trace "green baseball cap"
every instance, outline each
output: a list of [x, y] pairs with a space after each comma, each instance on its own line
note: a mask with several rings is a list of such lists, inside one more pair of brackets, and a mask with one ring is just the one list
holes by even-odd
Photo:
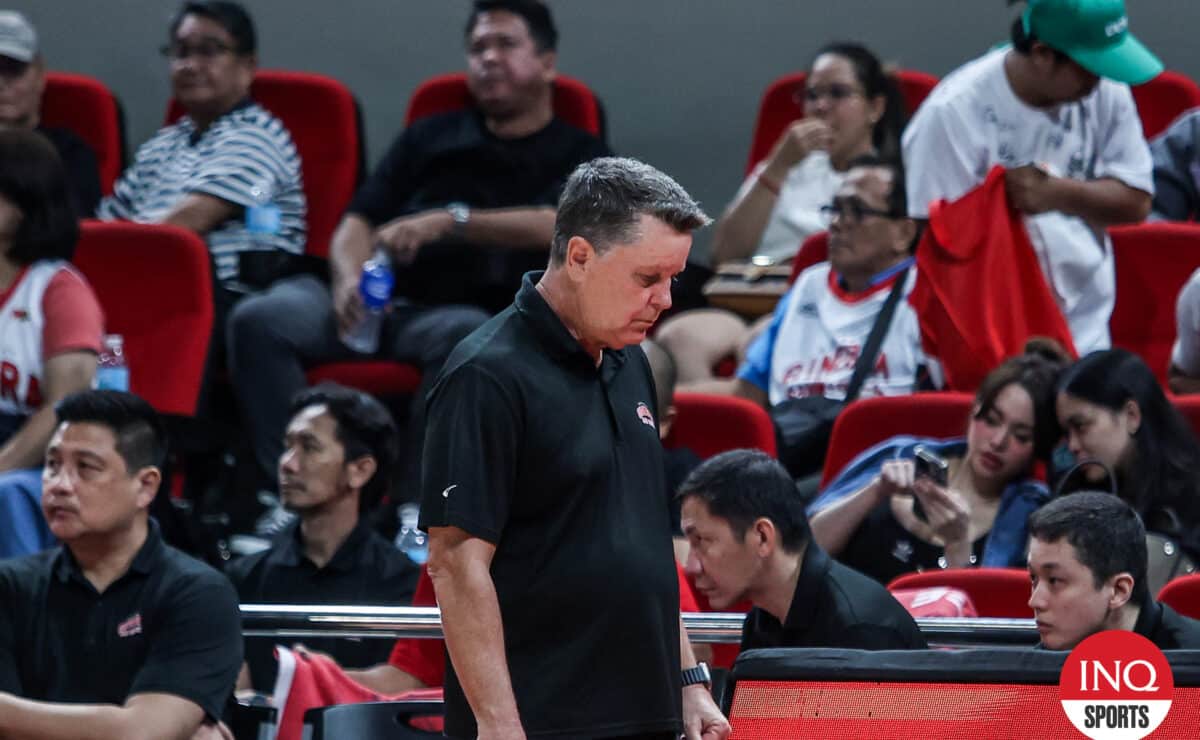
[[1024, 29], [1049, 46], [1062, 52], [1086, 69], [1098, 76], [1133, 85], [1149, 81], [1163, 70], [1162, 62], [1130, 33], [1124, 0], [1029, 0], [1022, 17]]

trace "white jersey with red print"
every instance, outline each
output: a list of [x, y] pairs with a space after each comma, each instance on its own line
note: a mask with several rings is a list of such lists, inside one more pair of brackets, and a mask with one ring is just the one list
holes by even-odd
[[26, 268], [6, 296], [0, 295], [0, 362], [0, 416], [28, 416], [37, 410], [42, 402], [43, 365], [45, 360], [44, 347], [46, 321], [43, 298], [53, 279], [63, 270], [78, 275], [70, 265], [62, 261], [44, 260], [35, 263]]
[[[862, 293], [850, 294], [838, 286], [827, 261], [804, 270], [788, 297], [788, 304], [772, 349], [768, 395], [772, 406], [790, 398], [813, 396], [843, 399], [857, 360], [894, 281], [888, 280]], [[860, 397], [909, 394], [915, 391], [919, 369], [932, 364], [922, 351], [917, 315], [907, 300], [901, 300], [897, 306], [872, 372], [862, 386]], [[917, 280], [916, 268], [910, 268], [905, 278], [904, 297], [910, 294]]]

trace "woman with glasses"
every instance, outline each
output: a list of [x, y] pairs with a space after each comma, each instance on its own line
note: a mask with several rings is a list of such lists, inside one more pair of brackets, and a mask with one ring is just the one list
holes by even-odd
[[[713, 264], [756, 257], [773, 263], [790, 261], [806, 237], [827, 228], [828, 218], [822, 212], [844, 181], [851, 163], [862, 155], [875, 154], [889, 158], [898, 157], [899, 139], [904, 123], [904, 103], [897, 86], [873, 52], [854, 42], [835, 42], [822, 47], [812, 59], [805, 86], [795, 92], [795, 102], [804, 114], [784, 131], [767, 157], [755, 167], [714, 227]], [[692, 310], [664, 323], [657, 337], [679, 361], [680, 383], [692, 390], [727, 392], [727, 382], [695, 384], [712, 378], [713, 364], [725, 356], [741, 355], [754, 333], [739, 316], [720, 308]]]
[[962, 438], [944, 439], [895, 436], [861, 453], [835, 476], [809, 508], [814, 540], [838, 560], [886, 584], [900, 574], [927, 569], [981, 565], [1002, 567], [1023, 566], [1026, 541], [1025, 519], [1049, 497], [1046, 487], [1031, 476], [1036, 461], [1046, 459], [1060, 436], [1054, 411], [1057, 380], [1066, 360], [1056, 343], [1033, 339], [1023, 355], [1011, 358], [992, 371], [980, 386]]

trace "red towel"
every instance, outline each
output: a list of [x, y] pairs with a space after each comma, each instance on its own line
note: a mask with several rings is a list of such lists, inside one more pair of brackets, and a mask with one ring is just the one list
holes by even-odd
[[897, 589], [890, 592], [895, 599], [915, 618], [940, 617], [978, 617], [977, 612], [969, 595], [960, 589], [948, 587], [925, 587], [927, 588]]
[[1058, 341], [1072, 356], [1076, 355], [1068, 326], [1047, 284], [1020, 214], [1008, 205], [1003, 166], [993, 168], [983, 183], [954, 202], [940, 201], [931, 204], [929, 224], [915, 252], [919, 278], [909, 299], [920, 320], [924, 350], [940, 361], [945, 375], [945, 389], [973, 392], [986, 375], [1006, 358], [1020, 354], [1028, 337], [1043, 336]]

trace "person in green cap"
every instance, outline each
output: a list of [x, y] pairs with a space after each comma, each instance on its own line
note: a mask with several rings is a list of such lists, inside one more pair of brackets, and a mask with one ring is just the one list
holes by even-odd
[[902, 141], [911, 217], [928, 219], [929, 203], [941, 199], [955, 200], [979, 185], [994, 166], [1005, 166], [1007, 191], [1012, 205], [1025, 214], [1025, 222], [1046, 279], [1069, 326], [1079, 354], [1110, 347], [1108, 324], [1115, 298], [1115, 271], [1107, 226], [1141, 221], [1149, 214], [1153, 192], [1152, 161], [1129, 87], [1150, 80], [1162, 71], [1162, 63], [1130, 33], [1124, 0], [1030, 0], [1012, 26], [1012, 43], [992, 50], [948, 75], [927, 98], [909, 124]]

